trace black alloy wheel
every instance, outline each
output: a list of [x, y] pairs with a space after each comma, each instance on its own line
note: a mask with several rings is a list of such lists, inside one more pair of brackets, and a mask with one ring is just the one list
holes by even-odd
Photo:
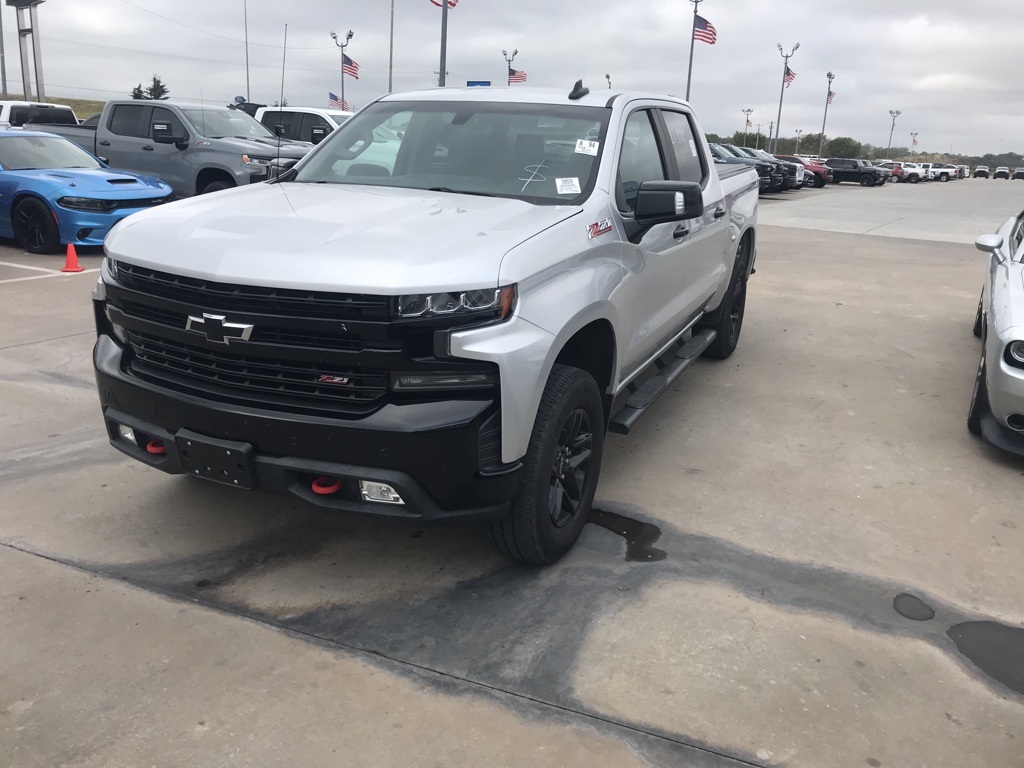
[[704, 356], [716, 359], [726, 359], [734, 352], [738, 344], [744, 318], [747, 281], [747, 269], [750, 256], [749, 240], [744, 240], [737, 255], [730, 285], [723, 299], [723, 311], [715, 324], [710, 326], [716, 331], [716, 339], [705, 349]]
[[553, 526], [561, 530], [580, 514], [584, 500], [584, 490], [593, 453], [593, 432], [588, 414], [583, 408], [577, 408], [569, 416], [562, 429], [558, 439], [552, 468], [549, 490], [549, 512]]
[[862, 187], [869, 187], [875, 185], [875, 178], [870, 174], [866, 173], [861, 175], [859, 182]]
[[18, 242], [26, 251], [36, 254], [51, 254], [59, 251], [60, 241], [58, 226], [53, 214], [47, 205], [35, 198], [29, 197], [19, 202], [14, 209], [12, 216], [12, 228]]

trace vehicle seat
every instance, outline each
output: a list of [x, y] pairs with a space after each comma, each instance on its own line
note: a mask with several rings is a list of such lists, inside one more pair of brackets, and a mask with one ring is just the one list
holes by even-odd
[[346, 172], [346, 176], [383, 177], [390, 177], [391, 174], [386, 167], [367, 163], [357, 163], [351, 165]]

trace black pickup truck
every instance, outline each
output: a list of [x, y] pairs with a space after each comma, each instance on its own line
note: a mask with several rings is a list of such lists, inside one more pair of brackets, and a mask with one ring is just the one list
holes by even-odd
[[888, 174], [886, 170], [872, 165], [867, 160], [843, 158], [830, 158], [825, 162], [833, 171], [833, 179], [834, 183], [849, 182], [856, 182], [863, 186], [878, 186], [883, 185]]

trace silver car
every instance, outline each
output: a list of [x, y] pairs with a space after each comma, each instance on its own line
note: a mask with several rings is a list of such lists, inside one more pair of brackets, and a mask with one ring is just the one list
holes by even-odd
[[1024, 213], [1004, 221], [997, 233], [980, 236], [976, 242], [977, 249], [990, 253], [988, 276], [980, 298], [973, 333], [984, 340], [968, 416], [969, 430], [999, 448], [1024, 457], [1024, 246]]

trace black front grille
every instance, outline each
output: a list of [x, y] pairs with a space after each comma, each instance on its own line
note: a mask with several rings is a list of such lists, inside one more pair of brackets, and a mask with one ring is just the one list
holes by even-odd
[[389, 298], [385, 296], [337, 293], [308, 290], [286, 289], [223, 283], [171, 274], [135, 265], [119, 262], [116, 269], [116, 280], [126, 288], [151, 296], [182, 302], [201, 307], [215, 307], [220, 310], [257, 314], [269, 314], [316, 319], [383, 321], [388, 319]]
[[175, 381], [224, 394], [233, 394], [246, 399], [267, 399], [277, 402], [307, 403], [316, 406], [369, 404], [386, 394], [388, 385], [388, 377], [386, 371], [355, 368], [343, 370], [312, 363], [276, 360], [199, 347], [132, 331], [127, 336], [134, 354], [131, 364], [131, 371], [142, 378], [156, 382]]
[[171, 201], [171, 195], [162, 197], [158, 198], [132, 199], [110, 201], [115, 204], [112, 210], [151, 207]]

